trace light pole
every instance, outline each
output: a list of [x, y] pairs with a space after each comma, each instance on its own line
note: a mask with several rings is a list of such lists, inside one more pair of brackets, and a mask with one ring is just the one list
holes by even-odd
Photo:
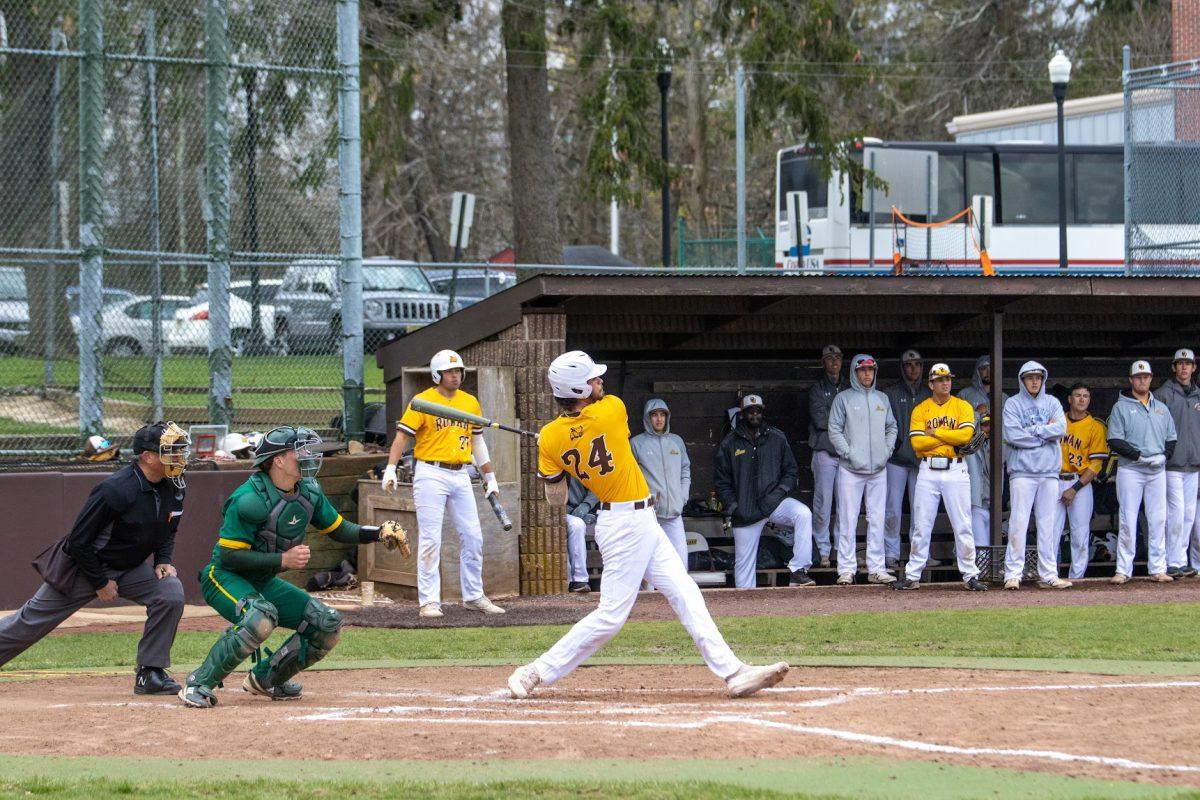
[[1057, 137], [1059, 260], [1060, 271], [1065, 274], [1068, 270], [1067, 229], [1066, 206], [1064, 119], [1064, 102], [1072, 65], [1070, 60], [1060, 48], [1047, 65], [1057, 107]]
[[660, 130], [662, 166], [663, 170], [662, 185], [662, 262], [664, 267], [670, 266], [670, 199], [668, 145], [668, 95], [672, 74], [672, 52], [669, 44], [665, 38], [659, 38], [658, 45], [659, 69], [657, 76], [657, 82], [660, 92]]

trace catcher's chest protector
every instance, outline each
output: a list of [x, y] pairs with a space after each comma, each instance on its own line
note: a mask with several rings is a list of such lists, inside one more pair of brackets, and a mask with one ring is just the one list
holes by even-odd
[[269, 510], [265, 521], [256, 532], [255, 551], [270, 553], [284, 552], [303, 542], [306, 529], [314, 514], [316, 498], [310, 495], [316, 494], [306, 481], [302, 481], [297, 492], [290, 496], [282, 495], [269, 480], [263, 480], [258, 474], [251, 478], [259, 496]]

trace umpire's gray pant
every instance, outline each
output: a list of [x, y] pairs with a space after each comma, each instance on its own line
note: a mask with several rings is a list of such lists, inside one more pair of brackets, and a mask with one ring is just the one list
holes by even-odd
[[[184, 608], [184, 593], [179, 578], [171, 576], [159, 580], [148, 562], [126, 571], [106, 570], [106, 576], [117, 582], [119, 596], [146, 606], [147, 620], [138, 648], [137, 665], [144, 667], [166, 668], [170, 666], [170, 652]], [[0, 666], [4, 665], [37, 642], [78, 610], [97, 599], [96, 591], [83, 575], [79, 573], [69, 594], [64, 594], [44, 583], [18, 611], [0, 621]]]

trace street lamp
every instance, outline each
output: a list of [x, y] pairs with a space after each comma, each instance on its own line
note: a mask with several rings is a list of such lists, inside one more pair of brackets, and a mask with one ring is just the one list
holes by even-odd
[[1060, 271], [1065, 274], [1068, 270], [1067, 231], [1066, 208], [1064, 118], [1064, 102], [1072, 65], [1070, 60], [1060, 48], [1048, 64], [1048, 70], [1057, 107], [1057, 137], [1059, 260]]
[[670, 266], [670, 199], [668, 145], [668, 95], [672, 74], [672, 49], [665, 38], [659, 38], [658, 43], [659, 70], [657, 76], [657, 82], [660, 92], [660, 124], [661, 156], [663, 164], [662, 191], [662, 263], [664, 267]]

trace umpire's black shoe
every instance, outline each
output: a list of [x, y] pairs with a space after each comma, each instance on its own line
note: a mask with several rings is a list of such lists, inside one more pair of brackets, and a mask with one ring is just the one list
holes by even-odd
[[790, 585], [795, 586], [800, 586], [804, 587], [813, 586], [816, 584], [815, 580], [809, 576], [806, 569], [801, 569], [792, 572], [790, 576]]
[[568, 591], [571, 593], [588, 593], [591, 591], [589, 582], [579, 581], [574, 581], [568, 583]]
[[182, 687], [163, 669], [155, 667], [138, 667], [136, 672], [134, 694], [139, 695], [176, 695], [180, 692]]
[[965, 584], [966, 589], [972, 591], [988, 591], [988, 585], [977, 577], [971, 577]]
[[891, 584], [891, 588], [895, 590], [920, 590], [920, 582], [907, 579], [908, 578], [901, 578]]

